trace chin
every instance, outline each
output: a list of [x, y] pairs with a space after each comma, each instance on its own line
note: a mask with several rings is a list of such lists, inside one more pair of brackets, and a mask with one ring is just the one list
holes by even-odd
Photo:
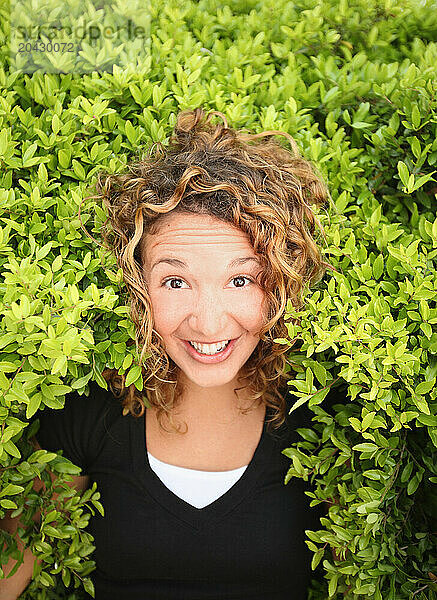
[[205, 388], [212, 388], [225, 386], [236, 379], [238, 372], [231, 371], [228, 369], [223, 373], [202, 373], [199, 371], [194, 371], [191, 369], [186, 369], [179, 366], [179, 370], [182, 375], [183, 372], [183, 380], [200, 387]]

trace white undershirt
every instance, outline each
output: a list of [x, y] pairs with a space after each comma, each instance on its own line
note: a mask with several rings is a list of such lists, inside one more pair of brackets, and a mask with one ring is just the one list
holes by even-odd
[[149, 463], [152, 469], [167, 488], [179, 497], [196, 508], [203, 508], [214, 501], [228, 491], [240, 478], [246, 469], [248, 465], [232, 470], [216, 472], [198, 470], [176, 466], [161, 461], [153, 456], [148, 452]]

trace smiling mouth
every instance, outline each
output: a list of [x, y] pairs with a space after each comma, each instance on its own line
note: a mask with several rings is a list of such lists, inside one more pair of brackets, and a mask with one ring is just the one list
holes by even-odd
[[186, 342], [198, 353], [207, 356], [218, 354], [225, 350], [231, 341], [231, 339], [223, 340], [219, 342], [211, 343], [205, 344], [207, 343], [201, 343], [189, 340]]

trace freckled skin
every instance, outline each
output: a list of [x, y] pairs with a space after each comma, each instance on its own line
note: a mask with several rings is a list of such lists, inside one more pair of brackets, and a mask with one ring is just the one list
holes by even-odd
[[[156, 234], [146, 234], [143, 239], [144, 273], [153, 309], [154, 328], [162, 337], [165, 350], [181, 370], [180, 376], [186, 387], [185, 403], [189, 402], [193, 406], [212, 402], [222, 412], [236, 404], [233, 387], [238, 387], [237, 374], [260, 342], [257, 333], [265, 321], [263, 316], [265, 293], [255, 280], [261, 267], [253, 261], [227, 269], [229, 262], [236, 258], [256, 256], [247, 235], [237, 228], [208, 215], [170, 214], [162, 218], [162, 225]], [[180, 340], [215, 342], [239, 337], [234, 350], [224, 362], [213, 364], [203, 364], [190, 357]], [[151, 269], [155, 262], [168, 257], [181, 259], [189, 268], [162, 263]], [[177, 281], [167, 281], [163, 287], [164, 280], [172, 277]], [[240, 279], [239, 275], [250, 279]]]

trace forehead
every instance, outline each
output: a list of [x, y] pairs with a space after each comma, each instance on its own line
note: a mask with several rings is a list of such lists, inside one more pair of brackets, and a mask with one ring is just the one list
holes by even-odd
[[203, 215], [180, 213], [166, 215], [160, 219], [157, 232], [153, 234], [148, 233], [143, 237], [142, 246], [146, 261], [151, 260], [163, 252], [172, 251], [190, 253], [201, 253], [202, 249], [208, 251], [220, 251], [224, 254], [244, 251], [249, 256], [255, 256], [248, 235], [238, 228], [215, 217], [208, 215]]

